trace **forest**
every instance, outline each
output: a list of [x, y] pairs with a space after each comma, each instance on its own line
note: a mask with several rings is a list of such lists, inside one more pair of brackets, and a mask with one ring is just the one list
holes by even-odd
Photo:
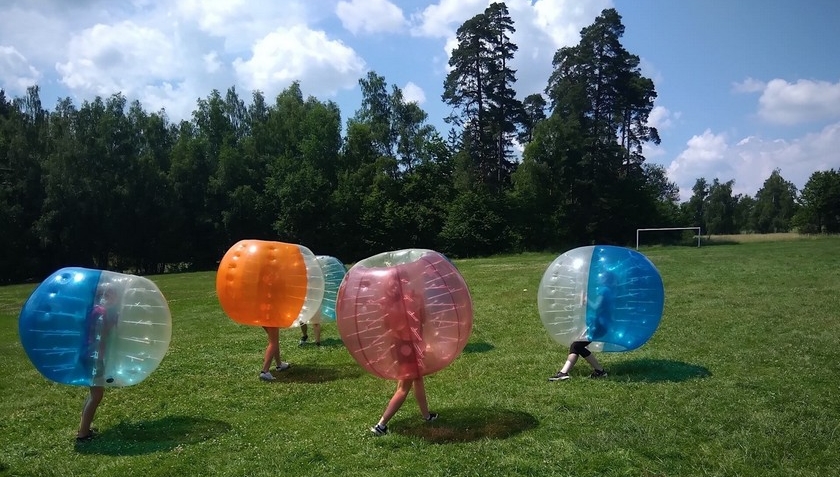
[[0, 283], [34, 281], [63, 266], [80, 266], [142, 274], [214, 269], [225, 252], [240, 239], [272, 240], [303, 244], [317, 254], [331, 255], [349, 263], [386, 250], [428, 247], [454, 258], [534, 251], [557, 251], [592, 243], [627, 245], [633, 242], [636, 228], [700, 226], [704, 234], [768, 233], [773, 232], [840, 233], [840, 170], [815, 171], [801, 192], [775, 170], [754, 196], [732, 195], [733, 181], [697, 179], [691, 199], [680, 204], [678, 190], [661, 165], [644, 162], [643, 145], [660, 143], [659, 132], [647, 122], [657, 96], [653, 81], [641, 74], [639, 57], [621, 46], [624, 27], [616, 9], [606, 9], [580, 33], [579, 44], [556, 50], [544, 91], [522, 94], [516, 90], [516, 71], [508, 67], [518, 48], [509, 38], [516, 29], [504, 3], [494, 3], [459, 26], [441, 96], [452, 109], [447, 131], [438, 131], [418, 103], [405, 101], [401, 90], [373, 71], [359, 80], [363, 101], [345, 122], [336, 103], [303, 96], [299, 82], [270, 99], [258, 91], [243, 99], [232, 85], [224, 94], [216, 90], [198, 100], [190, 120], [170, 122], [165, 110], [149, 112], [137, 101], [130, 102], [120, 92], [75, 104], [70, 98], [59, 99], [52, 110], [45, 109], [36, 84], [21, 97], [10, 98], [0, 89]]

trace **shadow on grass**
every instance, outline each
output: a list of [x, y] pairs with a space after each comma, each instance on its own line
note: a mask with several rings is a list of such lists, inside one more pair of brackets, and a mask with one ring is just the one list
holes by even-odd
[[492, 350], [495, 348], [492, 344], [485, 342], [469, 342], [465, 347], [463, 351], [466, 353], [478, 353], [487, 352]]
[[609, 378], [617, 381], [644, 382], [677, 382], [708, 377], [712, 374], [707, 368], [700, 366], [672, 360], [652, 359], [640, 359], [616, 363], [609, 366]]
[[389, 426], [389, 431], [402, 435], [417, 437], [432, 443], [440, 444], [477, 441], [483, 439], [504, 439], [520, 433], [537, 427], [538, 422], [534, 416], [525, 412], [502, 409], [494, 409], [474, 407], [468, 408], [443, 409], [438, 420], [431, 422], [425, 422], [415, 417], [411, 419], [402, 419]]
[[355, 379], [365, 374], [364, 369], [357, 365], [331, 366], [325, 366], [309, 364], [298, 364], [292, 363], [291, 367], [284, 371], [271, 371], [276, 380], [266, 383], [270, 384], [295, 383], [322, 383], [335, 381], [343, 379]]
[[310, 341], [298, 347], [302, 350], [309, 349], [316, 350], [319, 348], [328, 348], [332, 349], [337, 348], [344, 348], [345, 346], [342, 340], [337, 338], [326, 338], [322, 339], [320, 345], [316, 345], [314, 341]]
[[231, 430], [232, 426], [226, 422], [218, 420], [187, 416], [170, 416], [155, 420], [123, 423], [101, 432], [95, 439], [84, 443], [77, 443], [75, 447], [76, 451], [82, 454], [95, 454], [117, 456], [128, 456], [145, 454], [163, 451], [170, 451], [184, 445], [194, 444], [215, 437]]

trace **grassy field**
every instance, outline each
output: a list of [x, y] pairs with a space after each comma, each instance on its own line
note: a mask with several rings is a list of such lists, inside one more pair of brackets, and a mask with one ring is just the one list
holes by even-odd
[[237, 324], [224, 316], [215, 297], [213, 272], [152, 277], [169, 301], [173, 316], [172, 343], [161, 367], [139, 385], [107, 391], [95, 422], [102, 436], [79, 447], [73, 439], [86, 389], [47, 382], [31, 365], [19, 342], [16, 317], [34, 285], [0, 287], [0, 475], [63, 476], [88, 475], [144, 476], [208, 475], [253, 476], [496, 476], [812, 476], [835, 475], [840, 466], [840, 319], [840, 238], [732, 244], [704, 247], [663, 247], [642, 249], [661, 271], [666, 289], [665, 313], [655, 336], [636, 351], [599, 355], [611, 375], [606, 380], [589, 380], [586, 362], [578, 364], [570, 381], [551, 383], [546, 379], [560, 367], [567, 351], [548, 337], [537, 313], [536, 296], [539, 280], [555, 255], [533, 254], [455, 261], [471, 288], [475, 309], [474, 330], [465, 352], [450, 366], [426, 379], [430, 405], [442, 417], [433, 423], [423, 423], [411, 399], [390, 423], [390, 434], [378, 438], [368, 434], [394, 390], [394, 384], [369, 375], [354, 362], [341, 343], [335, 325], [324, 326], [324, 347], [297, 347], [298, 329], [281, 332], [283, 356], [294, 365], [271, 384], [256, 379], [265, 343], [262, 330]]

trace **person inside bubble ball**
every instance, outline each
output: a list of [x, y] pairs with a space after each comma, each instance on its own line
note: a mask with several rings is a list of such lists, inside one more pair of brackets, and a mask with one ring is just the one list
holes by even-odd
[[599, 276], [595, 300], [587, 301], [586, 328], [578, 340], [572, 341], [567, 359], [562, 368], [555, 374], [549, 377], [549, 381], [559, 381], [571, 379], [570, 372], [575, 365], [579, 357], [583, 357], [590, 365], [593, 370], [589, 377], [594, 378], [602, 378], [609, 375], [592, 352], [588, 349], [588, 345], [600, 338], [606, 333], [608, 324], [611, 319], [614, 305], [614, 295], [613, 288], [615, 284], [615, 277], [612, 272], [604, 271]]
[[389, 274], [383, 281], [385, 285], [384, 296], [379, 300], [391, 345], [392, 354], [398, 367], [400, 376], [407, 376], [398, 380], [396, 390], [380, 419], [370, 430], [376, 436], [386, 435], [388, 429], [387, 424], [401, 407], [413, 386], [415, 398], [424, 421], [432, 421], [438, 418], [438, 414], [429, 412], [424, 379], [418, 368], [419, 361], [422, 357], [422, 327], [423, 323], [422, 306], [413, 293], [403, 291], [405, 283], [399, 279], [398, 270], [389, 270]]
[[[314, 338], [314, 344], [317, 346], [321, 346], [321, 323], [312, 323]], [[299, 341], [299, 346], [304, 346], [308, 341], [308, 324], [304, 323], [300, 325], [301, 333], [301, 337]]]
[[276, 362], [276, 371], [283, 371], [291, 367], [290, 363], [282, 361], [280, 356], [279, 333], [280, 327], [264, 327], [263, 328], [267, 335], [268, 341], [265, 351], [263, 365], [259, 377], [262, 381], [272, 381], [275, 379], [271, 372], [271, 366], [272, 362]]
[[[264, 354], [263, 364], [259, 375], [259, 379], [265, 381], [274, 381], [275, 379], [271, 372], [271, 366], [272, 362], [276, 362], [276, 372], [284, 371], [290, 367], [290, 363], [281, 361], [279, 338], [279, 327], [262, 326], [267, 336], [268, 342]], [[279, 278], [277, 271], [269, 267], [265, 267], [261, 270], [260, 285], [270, 290], [275, 281]]]
[[81, 356], [85, 366], [90, 368], [92, 377], [92, 384], [89, 388], [89, 393], [83, 405], [79, 428], [76, 435], [76, 443], [82, 443], [92, 440], [95, 436], [96, 431], [91, 426], [96, 412], [104, 396], [104, 384], [113, 382], [113, 378], [105, 375], [106, 353], [106, 345], [109, 335], [117, 324], [119, 299], [117, 291], [113, 283], [104, 283], [98, 286], [93, 308], [88, 316], [88, 327], [85, 351]]

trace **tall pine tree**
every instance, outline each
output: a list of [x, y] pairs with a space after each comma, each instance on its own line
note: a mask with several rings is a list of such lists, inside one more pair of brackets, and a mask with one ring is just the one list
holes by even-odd
[[515, 30], [505, 3], [493, 3], [483, 12], [466, 21], [457, 31], [458, 45], [453, 49], [449, 64], [452, 68], [444, 82], [443, 101], [455, 109], [447, 121], [462, 127], [462, 146], [469, 158], [469, 164], [464, 167], [475, 175], [474, 181], [488, 187], [491, 191], [501, 192], [509, 182], [515, 164], [511, 157], [512, 147], [516, 132], [523, 119], [522, 103], [517, 100], [513, 86], [516, 81], [516, 72], [509, 66], [517, 47], [509, 38]]

